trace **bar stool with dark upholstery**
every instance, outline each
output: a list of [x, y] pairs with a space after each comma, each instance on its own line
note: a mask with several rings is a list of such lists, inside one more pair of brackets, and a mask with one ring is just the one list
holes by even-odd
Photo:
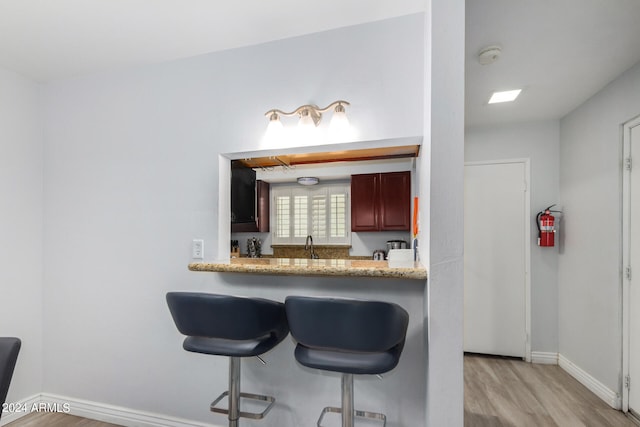
[[[271, 409], [276, 401], [273, 397], [240, 392], [240, 379], [241, 357], [256, 356], [261, 360], [259, 356], [273, 348], [288, 335], [289, 331], [283, 303], [257, 298], [250, 298], [195, 292], [170, 292], [165, 296], [174, 321], [179, 331], [187, 336], [183, 343], [184, 350], [199, 353], [226, 356], [230, 358], [229, 369], [229, 389], [221, 394], [210, 406], [211, 411], [228, 415], [229, 427], [237, 427], [240, 418], [262, 419]], [[240, 398], [269, 402], [262, 414], [240, 411]], [[228, 396], [228, 409], [215, 407], [225, 396]]]
[[16, 364], [21, 345], [21, 341], [19, 338], [11, 337], [0, 337], [0, 416], [1, 418], [3, 408]]
[[354, 427], [354, 416], [381, 420], [386, 426], [386, 418], [385, 414], [354, 410], [353, 381], [353, 374], [370, 374], [379, 375], [389, 371], [397, 366], [404, 346], [409, 317], [408, 313], [399, 305], [386, 302], [331, 298], [322, 298], [290, 296], [285, 301], [287, 316], [292, 336], [297, 342], [295, 357], [300, 364], [312, 368], [342, 373], [342, 408], [328, 407], [324, 408], [317, 423], [319, 427], [325, 414], [329, 412], [342, 414], [342, 427]]

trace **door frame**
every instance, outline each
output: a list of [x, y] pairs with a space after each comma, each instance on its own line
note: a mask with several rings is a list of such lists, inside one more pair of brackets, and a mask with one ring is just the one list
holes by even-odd
[[[622, 314], [622, 375], [621, 379], [622, 395], [622, 409], [625, 413], [629, 411], [629, 389], [625, 384], [625, 379], [629, 375], [630, 347], [630, 292], [631, 278], [627, 276], [626, 271], [627, 266], [630, 266], [630, 225], [631, 218], [630, 205], [631, 199], [630, 176], [631, 170], [625, 167], [626, 159], [631, 157], [631, 129], [640, 126], [640, 115], [622, 124], [621, 130], [622, 136], [622, 157], [621, 161], [622, 177], [622, 253], [620, 271], [622, 294], [621, 298]], [[636, 271], [636, 275], [640, 273]]]
[[530, 158], [514, 158], [512, 159], [486, 160], [465, 162], [463, 166], [477, 166], [499, 164], [507, 164], [520, 163], [524, 165], [525, 173], [525, 182], [523, 183], [525, 195], [525, 205], [523, 210], [524, 222], [524, 250], [525, 286], [524, 295], [525, 299], [524, 303], [525, 315], [525, 362], [531, 362], [531, 273], [531, 231], [531, 203], [530, 184], [531, 180], [530, 169]]

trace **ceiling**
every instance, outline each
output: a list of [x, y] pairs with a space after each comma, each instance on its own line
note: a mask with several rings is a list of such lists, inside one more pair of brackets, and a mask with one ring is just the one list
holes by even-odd
[[[419, 12], [425, 10], [426, 0], [371, 1], [367, 0], [326, 0], [304, 4], [294, 0], [249, 0], [233, 2], [218, 2], [204, 0], [0, 0], [0, 67], [11, 69], [41, 82], [187, 57], [214, 51], [249, 45]], [[467, 0], [466, 59], [466, 125], [473, 126], [561, 118], [640, 60], [640, 0]], [[510, 104], [486, 105], [491, 91], [524, 87], [519, 99]], [[492, 65], [481, 66], [475, 57], [481, 47], [498, 43], [503, 49], [501, 58]]]
[[0, 67], [8, 68], [41, 81], [176, 59], [226, 49], [250, 45], [420, 12], [424, 10], [424, 0], [371, 1], [367, 0], [324, 0], [316, 2], [301, 2], [297, 0], [253, 0], [231, 1], [193, 0], [0, 0]]
[[[570, 112], [640, 60], [640, 0], [466, 0], [466, 107], [465, 116], [466, 126], [490, 125], [539, 120], [558, 119]], [[518, 99], [512, 103], [487, 105], [491, 91], [523, 88]], [[502, 46], [502, 55], [495, 63], [483, 66], [476, 60], [479, 50], [494, 43]]]

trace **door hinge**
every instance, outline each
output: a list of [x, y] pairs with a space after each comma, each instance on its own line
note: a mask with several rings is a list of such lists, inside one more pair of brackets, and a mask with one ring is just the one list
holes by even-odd
[[626, 375], [628, 376], [625, 376], [625, 388], [630, 389], [630, 375]]
[[632, 158], [630, 157], [626, 157], [624, 163], [625, 170], [631, 171], [632, 167]]
[[625, 276], [627, 280], [631, 280], [631, 267], [629, 266], [628, 265], [625, 269]]

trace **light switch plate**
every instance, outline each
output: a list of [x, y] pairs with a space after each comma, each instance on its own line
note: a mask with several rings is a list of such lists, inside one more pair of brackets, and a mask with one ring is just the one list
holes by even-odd
[[204, 259], [204, 241], [201, 239], [194, 239], [192, 242], [192, 258], [195, 259], [200, 259], [200, 260]]

